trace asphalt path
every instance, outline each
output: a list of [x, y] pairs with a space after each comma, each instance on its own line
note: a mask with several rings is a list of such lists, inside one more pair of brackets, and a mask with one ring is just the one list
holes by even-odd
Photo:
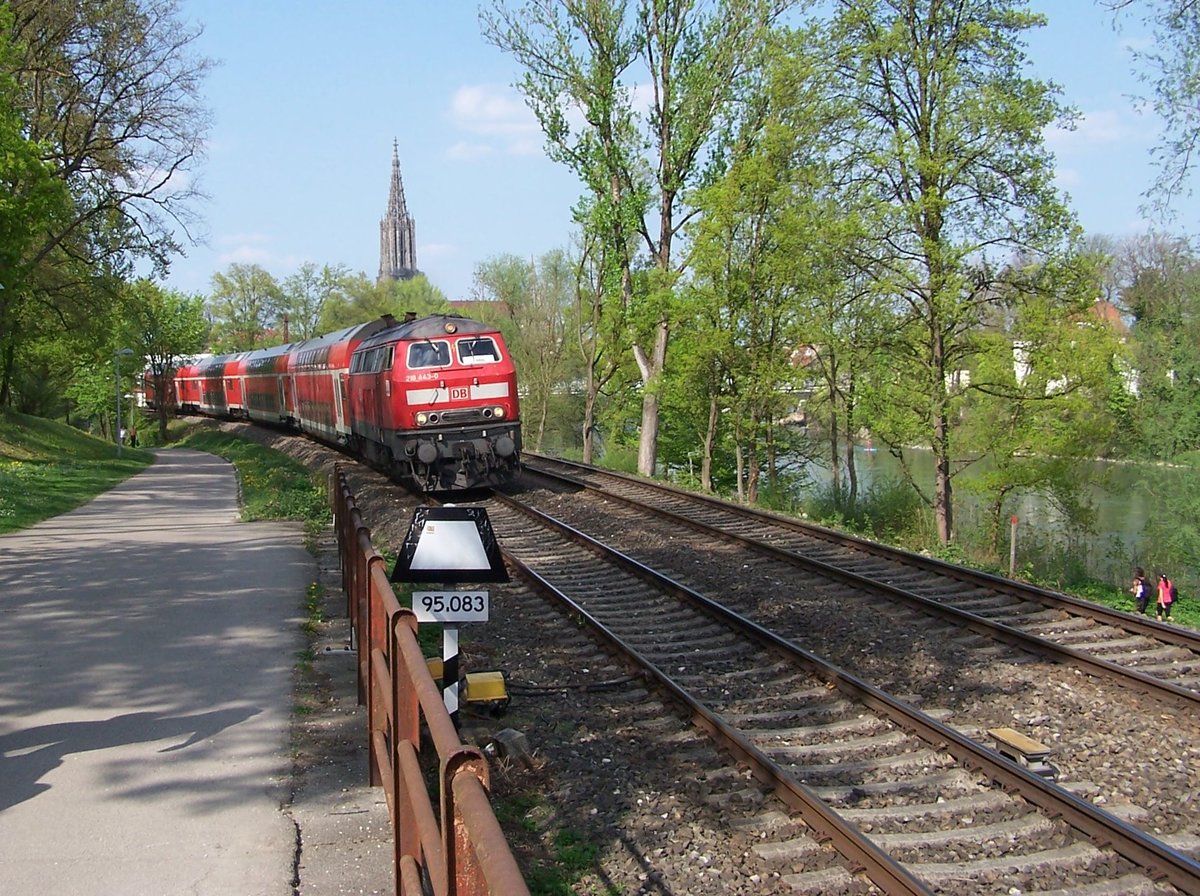
[[297, 871], [297, 829], [287, 813], [289, 768], [288, 735], [293, 670], [304, 642], [300, 627], [304, 592], [318, 574], [298, 524], [240, 523], [234, 467], [212, 455], [175, 448], [159, 453], [154, 465], [84, 507], [0, 540], [0, 894], [62, 893], [77, 896], [125, 896], [129, 894], [292, 894]]

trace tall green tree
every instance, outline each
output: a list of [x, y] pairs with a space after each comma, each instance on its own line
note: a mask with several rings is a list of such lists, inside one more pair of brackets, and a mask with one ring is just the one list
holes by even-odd
[[19, 83], [12, 74], [20, 55], [11, 38], [12, 12], [4, 5], [0, 10], [0, 405], [11, 406], [13, 399], [13, 378], [21, 335], [29, 330], [31, 317], [37, 313], [32, 294], [31, 278], [32, 252], [47, 231], [57, 226], [70, 212], [70, 199], [65, 182], [55, 176], [53, 166], [44, 159], [46, 148], [28, 139], [28, 111], [24, 109]]
[[1126, 279], [1121, 301], [1133, 318], [1131, 341], [1137, 387], [1134, 428], [1142, 445], [1152, 457], [1170, 459], [1181, 453], [1200, 449], [1200, 326], [1200, 260], [1186, 239], [1152, 235], [1126, 240], [1120, 256]]
[[325, 265], [319, 268], [315, 263], [306, 262], [295, 272], [284, 279], [281, 285], [280, 311], [286, 316], [289, 341], [297, 341], [320, 335], [319, 322], [326, 304], [345, 294], [351, 277], [345, 265]]
[[182, 24], [174, 0], [10, 0], [5, 6], [5, 35], [18, 54], [4, 65], [17, 90], [11, 108], [20, 111], [23, 135], [71, 198], [66, 212], [43, 221], [35, 240], [22, 247], [19, 262], [8, 271], [21, 273], [18, 286], [6, 286], [4, 382], [8, 382], [19, 353], [51, 335], [93, 331], [98, 342], [106, 339], [102, 322], [113, 303], [117, 283], [141, 260], [162, 271], [198, 223], [195, 204], [200, 195], [192, 173], [209, 123], [200, 98], [201, 85], [211, 63], [194, 52], [199, 29]]
[[570, 256], [562, 250], [552, 250], [536, 260], [526, 261], [512, 255], [502, 255], [483, 262], [476, 267], [474, 293], [480, 299], [495, 303], [506, 310], [505, 339], [521, 377], [523, 436], [533, 450], [542, 450], [554, 401], [563, 396], [563, 384], [570, 380], [569, 363], [574, 356], [569, 338], [576, 286], [576, 268]]
[[[622, 360], [626, 355], [621, 337], [624, 318], [621, 304], [611, 298], [621, 291], [613, 288], [624, 276], [619, 265], [612, 261], [613, 245], [603, 227], [584, 227], [579, 236], [578, 265], [575, 278], [574, 340], [582, 368], [583, 399], [581, 437], [583, 463], [592, 463], [597, 450], [603, 399], [624, 370]], [[617, 250], [623, 257], [629, 253], [628, 247]]]
[[283, 293], [278, 283], [272, 275], [260, 266], [234, 263], [224, 272], [216, 272], [212, 278], [212, 288], [208, 303], [208, 309], [212, 322], [211, 342], [212, 350], [217, 353], [249, 350], [282, 342], [281, 310], [283, 305]]
[[165, 397], [170, 394], [172, 376], [183, 360], [202, 351], [207, 343], [209, 327], [204, 315], [204, 300], [200, 297], [186, 295], [143, 278], [131, 283], [124, 292], [125, 317], [136, 341], [135, 354], [143, 360], [146, 370], [152, 377], [157, 403], [157, 419], [160, 441], [166, 442], [169, 407]]
[[[497, 0], [482, 18], [486, 38], [515, 57], [525, 71], [520, 86], [541, 124], [552, 155], [572, 167], [591, 192], [590, 214], [580, 223], [597, 228], [610, 247], [607, 257], [618, 266], [615, 299], [623, 304], [626, 338], [642, 377], [642, 407], [638, 460], [639, 473], [653, 475], [656, 468], [662, 381], [675, 314], [676, 286], [683, 266], [673, 249], [690, 212], [686, 193], [701, 180], [703, 155], [746, 70], [757, 61], [765, 30], [782, 5], [765, 0], [558, 0], [532, 0], [511, 6]], [[650, 275], [635, 289], [635, 259], [626, 254], [631, 232], [641, 236]], [[635, 101], [635, 79], [641, 77], [649, 83], [649, 109], [644, 115]]]
[[1024, 76], [1023, 33], [1045, 22], [1014, 0], [836, 0], [831, 32], [831, 81], [853, 107], [855, 130], [840, 151], [847, 166], [872, 186], [877, 206], [877, 238], [869, 253], [881, 288], [893, 297], [901, 325], [892, 346], [894, 370], [887, 397], [888, 416], [874, 428], [899, 450], [917, 439], [932, 449], [935, 471], [933, 494], [928, 496], [942, 543], [950, 541], [954, 532], [953, 491], [956, 428], [962, 404], [962, 372], [970, 369], [978, 334], [997, 298], [991, 267], [980, 260], [1017, 253], [1056, 255], [1068, 249], [1075, 225], [1052, 183], [1054, 167], [1042, 140], [1045, 127], [1070, 116], [1058, 101], [1054, 85]]

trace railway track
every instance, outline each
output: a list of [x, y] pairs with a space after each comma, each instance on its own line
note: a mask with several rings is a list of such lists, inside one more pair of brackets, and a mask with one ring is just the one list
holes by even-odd
[[1200, 633], [1076, 599], [1067, 595], [895, 549], [800, 521], [569, 462], [536, 455], [526, 471], [590, 489], [643, 511], [651, 511], [680, 526], [688, 526], [714, 539], [730, 539], [763, 555], [788, 560], [856, 584], [886, 591], [892, 599], [1042, 656], [1079, 665], [1089, 672], [1193, 711], [1200, 711]]
[[[907, 872], [924, 892], [1086, 894], [1198, 892], [1195, 876], [1198, 747], [1195, 713], [1158, 700], [1129, 706], [1089, 687], [1090, 676], [1047, 671], [1045, 662], [1004, 659], [1015, 650], [904, 607], [883, 614], [856, 612], [859, 588], [822, 583], [812, 595], [795, 585], [790, 565], [724, 539], [720, 542], [573, 484], [555, 492], [532, 486], [521, 498], [585, 520], [586, 530], [682, 580], [708, 580], [696, 590], [751, 609], [761, 630], [754, 660], [720, 627], [649, 628], [675, 615], [648, 609], [640, 591], [614, 603], [635, 575], [537, 522], [525, 511], [486, 502], [513, 569], [525, 561], [533, 574], [494, 595], [495, 622], [469, 635], [465, 650], [485, 668], [508, 668], [515, 699], [504, 722], [526, 730], [539, 758], [525, 779], [501, 764], [498, 777], [542, 805], [523, 820], [552, 835], [559, 824], [582, 832], [600, 851], [587, 887], [628, 893], [849, 894], [914, 892], [900, 877]], [[1051, 729], [1063, 774], [1057, 786], [997, 755], [982, 740], [988, 725], [1015, 720], [1033, 731]], [[402, 539], [413, 503], [399, 501], [369, 473], [357, 474], [370, 496], [366, 518], [387, 545]], [[652, 669], [634, 673], [576, 620], [611, 626], [614, 637], [642, 646]], [[554, 583], [580, 606], [564, 617], [550, 610], [571, 604], [535, 593]], [[845, 824], [866, 840], [837, 848], [829, 826]], [[866, 872], [874, 849], [900, 871]], [[810, 806], [794, 794], [789, 775], [818, 800]], [[812, 650], [798, 658], [773, 640]], [[784, 772], [782, 777], [757, 762], [759, 753]], [[1006, 719], [985, 716], [994, 701]], [[1087, 779], [1106, 770], [1116, 782]], [[821, 672], [832, 656], [840, 669]], [[910, 673], [888, 678], [903, 663]]]
[[795, 836], [769, 837], [767, 815], [749, 822], [764, 827], [755, 853], [761, 862], [797, 869], [779, 874], [792, 891], [804, 893], [1035, 893], [1200, 893], [1200, 866], [1174, 847], [1196, 849], [1200, 840], [1176, 837], [1173, 846], [989, 750], [953, 726], [952, 712], [928, 707], [923, 712], [815, 656], [760, 625], [553, 520], [517, 499], [499, 496], [486, 505], [508, 559], [530, 581], [642, 670], [657, 692], [666, 693], [760, 781], [803, 824]]

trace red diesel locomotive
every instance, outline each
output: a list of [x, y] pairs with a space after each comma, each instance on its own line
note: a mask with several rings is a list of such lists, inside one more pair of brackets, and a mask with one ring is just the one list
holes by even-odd
[[272, 348], [211, 357], [181, 367], [173, 376], [178, 410], [294, 428], [318, 440], [346, 449], [420, 491], [444, 491], [500, 484], [518, 472], [521, 444], [519, 406], [515, 369], [501, 334], [493, 327], [460, 316], [447, 314], [397, 321], [389, 316], [312, 339]]

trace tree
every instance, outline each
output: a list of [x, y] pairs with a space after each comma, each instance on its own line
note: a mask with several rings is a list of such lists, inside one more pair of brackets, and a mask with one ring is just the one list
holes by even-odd
[[568, 253], [555, 249], [535, 261], [526, 262], [512, 255], [499, 256], [482, 263], [476, 267], [474, 292], [477, 297], [506, 310], [505, 338], [519, 373], [523, 392], [522, 403], [523, 434], [533, 450], [541, 451], [553, 402], [568, 377], [568, 365], [571, 354], [567, 336], [575, 291], [575, 267]]
[[125, 292], [126, 318], [136, 337], [136, 354], [144, 360], [154, 380], [160, 441], [165, 442], [167, 437], [168, 403], [165, 398], [171, 391], [170, 379], [182, 360], [203, 351], [208, 335], [208, 325], [204, 317], [204, 299], [164, 288], [148, 279], [140, 279], [128, 286]]
[[379, 282], [360, 273], [342, 278], [337, 289], [328, 294], [322, 306], [317, 328], [322, 335], [388, 315], [399, 318], [405, 312], [411, 311], [420, 316], [448, 311], [449, 304], [444, 294], [430, 283], [423, 274], [404, 280]]
[[593, 228], [585, 228], [580, 235], [581, 242], [575, 279], [576, 288], [574, 314], [575, 338], [582, 367], [583, 391], [582, 436], [582, 459], [584, 463], [592, 463], [595, 455], [599, 423], [601, 398], [617, 379], [622, 369], [623, 350], [620, 335], [623, 329], [623, 316], [618, 302], [605, 300], [615, 294], [610, 284], [617, 266], [610, 261], [611, 243]]
[[[597, 230], [609, 244], [607, 256], [617, 267], [615, 299], [622, 303], [630, 349], [643, 378], [638, 470], [644, 475], [654, 475], [657, 460], [660, 396], [674, 314], [675, 287], [683, 267], [673, 255], [674, 243], [690, 213], [685, 194], [701, 177], [701, 157], [744, 72], [754, 61], [777, 5], [765, 0], [640, 0], [631, 14], [629, 0], [528, 0], [514, 9], [497, 0], [482, 17], [484, 34], [492, 43], [513, 55], [525, 70], [520, 86], [542, 126], [552, 155], [575, 170], [592, 195], [591, 213], [580, 222]], [[652, 273], [639, 291], [634, 289], [634, 259], [626, 253], [631, 233], [640, 234]], [[643, 119], [634, 104], [634, 86], [624, 81], [639, 59], [651, 87], [650, 107]], [[578, 130], [572, 129], [572, 114], [583, 116]]]
[[1143, 49], [1135, 50], [1135, 58], [1140, 66], [1139, 77], [1150, 87], [1152, 94], [1151, 105], [1164, 123], [1161, 139], [1153, 152], [1159, 173], [1147, 192], [1153, 207], [1164, 216], [1169, 216], [1171, 203], [1175, 197], [1192, 193], [1188, 183], [1200, 144], [1200, 3], [1194, 0], [1140, 0], [1136, 6], [1132, 0], [1105, 0], [1105, 5], [1117, 12], [1136, 9], [1154, 37]]
[[1006, 272], [995, 309], [998, 313], [977, 336], [968, 389], [964, 390], [962, 423], [957, 436], [959, 463], [977, 467], [967, 486], [984, 501], [990, 550], [995, 554], [1011, 508], [1010, 498], [1035, 494], [1057, 506], [1076, 531], [1089, 531], [1095, 514], [1086, 499], [1090, 459], [1105, 455], [1112, 443], [1115, 421], [1109, 397], [1122, 386], [1119, 371], [1121, 325], [1110, 320], [1095, 303], [1100, 272], [1087, 257], [1068, 259], [1060, 270], [1039, 260]]
[[192, 52], [198, 30], [181, 25], [173, 0], [15, 0], [6, 4], [5, 31], [19, 54], [4, 61], [15, 85], [12, 107], [20, 113], [24, 138], [37, 149], [40, 160], [71, 198], [68, 206], [39, 222], [36, 239], [22, 246], [18, 263], [7, 270], [20, 278], [16, 285], [6, 284], [4, 304], [5, 383], [18, 353], [46, 335], [87, 329], [111, 307], [115, 285], [140, 258], [162, 271], [180, 247], [178, 232], [189, 238], [196, 219], [192, 203], [201, 195], [190, 173], [202, 146], [209, 119], [199, 100], [200, 86], [210, 63]]
[[285, 278], [281, 286], [281, 295], [280, 309], [286, 320], [287, 341], [307, 339], [321, 334], [319, 323], [324, 307], [337, 296], [344, 295], [350, 276], [344, 265], [318, 267], [314, 263], [306, 262], [294, 273]]
[[1152, 457], [1170, 459], [1183, 452], [1200, 449], [1200, 357], [1195, 346], [1200, 345], [1200, 261], [1186, 240], [1152, 235], [1126, 241], [1118, 258], [1125, 277], [1121, 301], [1132, 317], [1132, 364], [1137, 373], [1137, 394], [1133, 428], [1140, 443]]
[[212, 278], [212, 289], [208, 309], [213, 321], [212, 348], [214, 352], [245, 351], [282, 342], [280, 319], [283, 295], [275, 278], [260, 266], [234, 263], [224, 272], [216, 272]]
[[893, 297], [901, 324], [892, 345], [894, 367], [881, 432], [898, 452], [917, 438], [932, 449], [935, 468], [934, 494], [929, 497], [942, 543], [953, 536], [954, 433], [962, 403], [962, 375], [977, 350], [976, 337], [997, 297], [988, 257], [1003, 253], [1055, 254], [1068, 250], [1074, 224], [1052, 184], [1053, 164], [1041, 138], [1047, 125], [1066, 116], [1052, 85], [1023, 77], [1022, 33], [1045, 21], [1008, 0], [837, 0], [831, 38], [829, 82], [853, 105], [855, 128], [838, 153], [848, 168], [874, 189], [879, 230], [868, 260], [881, 289]]
[[22, 112], [18, 81], [10, 74], [18, 54], [9, 37], [13, 17], [8, 7], [0, 7], [0, 405], [11, 406], [13, 397], [13, 378], [20, 334], [27, 328], [27, 317], [35, 312], [30, 296], [29, 268], [32, 251], [46, 230], [54, 228], [70, 211], [70, 198], [64, 182], [55, 176], [53, 167], [43, 159], [45, 148], [27, 139], [28, 115]]

